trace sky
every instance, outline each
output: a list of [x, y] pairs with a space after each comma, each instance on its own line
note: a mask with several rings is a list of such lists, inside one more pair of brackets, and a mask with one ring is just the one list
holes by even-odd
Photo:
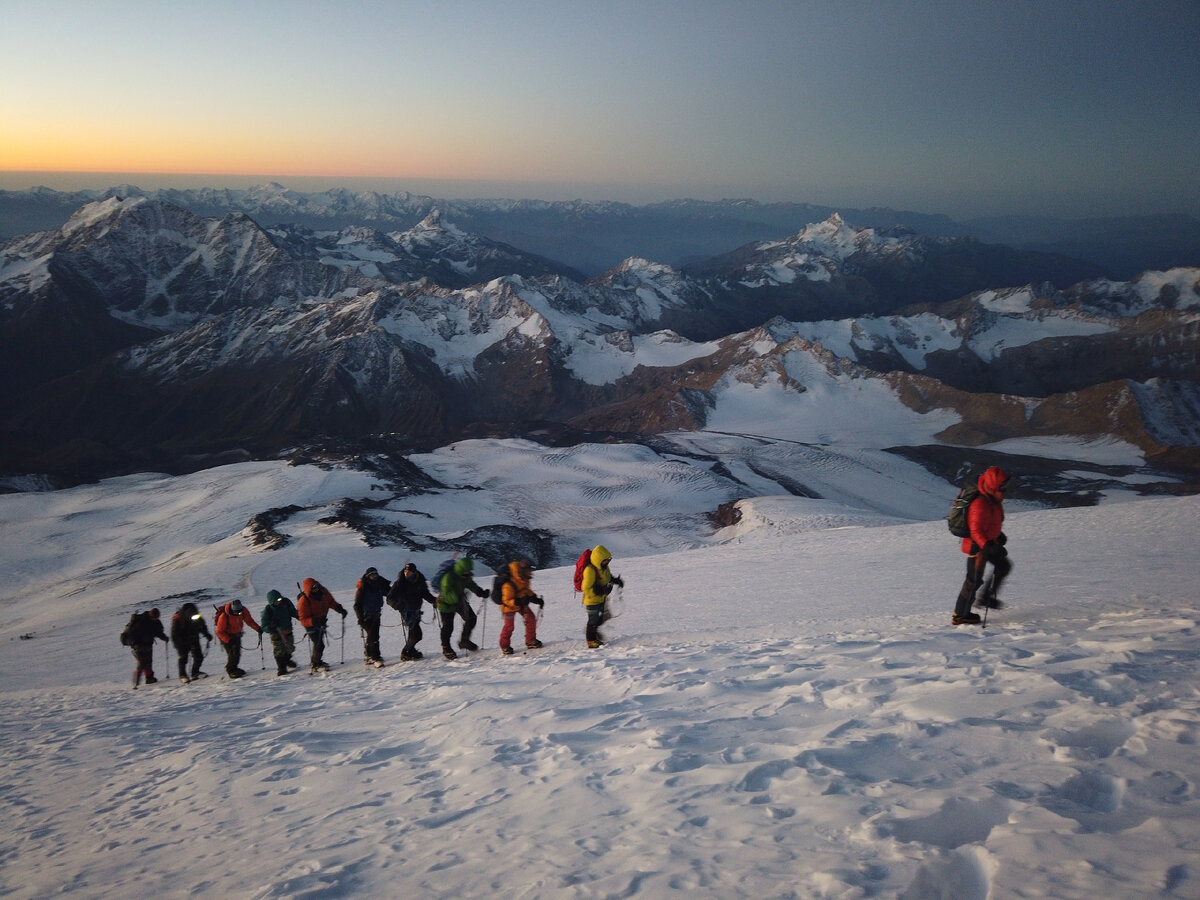
[[936, 0], [574, 2], [443, 0], [403, 2], [162, 2], [158, 0], [0, 0], [0, 189], [105, 187], [131, 179], [141, 187], [247, 186], [273, 179], [303, 191], [341, 186], [444, 196], [612, 199], [631, 203], [736, 197], [859, 207], [879, 205], [964, 216], [1015, 213], [1090, 215], [1200, 212], [1200, 171], [1194, 152], [1200, 133], [1200, 5], [1190, 0], [1055, 2]]

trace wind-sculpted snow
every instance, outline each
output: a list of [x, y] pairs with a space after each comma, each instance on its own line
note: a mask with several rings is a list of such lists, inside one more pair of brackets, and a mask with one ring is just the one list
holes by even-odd
[[[1045, 536], [1087, 525], [1071, 512], [1045, 512], [1009, 523], [1026, 573], [1013, 587], [1014, 607], [992, 614], [988, 630], [953, 630], [944, 624], [951, 569], [924, 564], [947, 540], [927, 545], [926, 527], [858, 529], [870, 542], [853, 550], [880, 567], [870, 604], [839, 607], [838, 532], [812, 543], [798, 534], [767, 570], [746, 545], [736, 552], [617, 560], [628, 581], [622, 615], [606, 626], [613, 642], [599, 653], [581, 646], [581, 612], [563, 587], [566, 570], [547, 573], [546, 648], [504, 660], [494, 649], [494, 617], [484, 621], [485, 650], [455, 664], [433, 659], [367, 672], [353, 662], [355, 633], [347, 630], [347, 663], [327, 679], [253, 672], [239, 684], [217, 679], [128, 691], [114, 616], [81, 629], [61, 612], [59, 637], [47, 618], [31, 641], [5, 643], [5, 669], [38, 667], [47, 643], [73, 641], [85, 654], [65, 668], [70, 685], [5, 687], [6, 733], [23, 732], [0, 758], [0, 801], [6, 812], [0, 885], [13, 898], [39, 898], [69, 890], [100, 899], [135, 894], [284, 898], [392, 895], [659, 896], [685, 890], [701, 896], [913, 896], [1078, 898], [1194, 895], [1199, 723], [1193, 688], [1200, 605], [1178, 599], [1179, 575], [1129, 555], [1105, 587], [1041, 581], [1064, 566]], [[1160, 546], [1153, 520], [1194, 517], [1195, 500], [1160, 500], [1086, 512], [1121, 545]], [[388, 617], [383, 651], [394, 659], [401, 633]]]
[[[346, 603], [366, 563], [392, 574], [406, 556], [360, 545], [350, 531], [320, 524], [317, 508], [344, 492], [373, 492], [359, 473], [254, 464], [178, 479], [147, 475], [48, 495], [0, 496], [0, 523], [23, 526], [31, 542], [0, 545], [2, 569], [19, 577], [0, 585], [1, 725], [11, 738], [0, 760], [0, 893], [22, 900], [58, 895], [269, 898], [506, 895], [530, 897], [663, 896], [685, 890], [699, 897], [1195, 897], [1199, 767], [1195, 640], [1200, 614], [1187, 565], [1198, 498], [1116, 503], [1090, 509], [1013, 512], [1006, 525], [1017, 568], [1008, 587], [1009, 608], [991, 612], [986, 630], [947, 626], [963, 558], [941, 521], [902, 524], [826, 501], [756, 500], [761, 524], [728, 543], [680, 553], [618, 552], [613, 567], [626, 579], [602, 651], [586, 650], [569, 567], [537, 572], [533, 585], [548, 599], [539, 629], [546, 647], [506, 658], [495, 649], [496, 607], [481, 602], [480, 651], [450, 664], [438, 657], [366, 671], [357, 661], [357, 629], [332, 625], [331, 677], [274, 676], [247, 637], [241, 682], [223, 680], [215, 647], [204, 666], [214, 676], [185, 686], [173, 681], [174, 658], [155, 652], [162, 684], [129, 690], [130, 658], [115, 638], [131, 609], [243, 598], [258, 617], [265, 591], [312, 573]], [[630, 475], [646, 464], [665, 478], [672, 471], [643, 452], [599, 447], [543, 454], [546, 497], [573, 498], [554, 470]], [[287, 500], [314, 511], [279, 523], [293, 539], [278, 551], [251, 550], [235, 532], [247, 509]], [[497, 498], [523, 474], [514, 463], [488, 463], [501, 446], [433, 466], [441, 477], [482, 476], [476, 496]], [[403, 638], [395, 613], [384, 609], [383, 655], [394, 662]], [[659, 490], [649, 481], [639, 488], [648, 507]]]

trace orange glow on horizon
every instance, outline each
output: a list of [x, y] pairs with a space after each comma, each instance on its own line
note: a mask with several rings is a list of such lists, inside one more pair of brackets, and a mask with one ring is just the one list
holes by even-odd
[[501, 174], [460, 148], [419, 145], [398, 147], [396, 140], [380, 143], [338, 136], [300, 141], [262, 136], [180, 135], [170, 140], [133, 133], [91, 133], [86, 141], [64, 131], [44, 131], [38, 135], [4, 135], [0, 128], [0, 171], [69, 173], [124, 172], [164, 175], [195, 175], [366, 178], [462, 179], [466, 180], [494, 178]]

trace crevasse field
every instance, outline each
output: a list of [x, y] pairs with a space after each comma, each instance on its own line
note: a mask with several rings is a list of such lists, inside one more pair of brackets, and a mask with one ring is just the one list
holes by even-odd
[[[117, 638], [131, 611], [159, 605], [167, 621], [185, 592], [202, 590], [211, 628], [211, 602], [241, 597], [259, 617], [266, 592], [314, 575], [348, 607], [357, 577], [371, 564], [391, 579], [410, 557], [428, 574], [443, 555], [367, 547], [354, 530], [321, 522], [332, 502], [372, 494], [370, 474], [266, 461], [171, 478], [145, 474], [57, 492], [0, 495], [0, 726], [0, 896], [296, 898], [503, 897], [1099, 898], [1200, 897], [1200, 600], [1193, 563], [1200, 498], [1141, 499], [1116, 491], [1097, 507], [1051, 510], [1011, 502], [1006, 530], [1016, 567], [1006, 590], [1007, 609], [990, 612], [986, 629], [948, 625], [964, 559], [940, 517], [949, 501], [946, 485], [885, 454], [812, 460], [824, 501], [772, 495], [744, 502], [741, 523], [714, 533], [697, 528], [697, 515], [720, 502], [700, 481], [634, 448], [586, 446], [555, 452], [518, 442], [469, 442], [413, 460], [445, 482], [479, 487], [414, 497], [395, 514], [446, 534], [491, 521], [547, 528], [580, 547], [604, 541], [627, 585], [601, 651], [583, 646], [584, 614], [565, 567], [537, 572], [533, 586], [546, 597], [539, 651], [500, 656], [496, 607], [480, 600], [479, 653], [445, 662], [428, 612], [423, 661], [399, 664], [399, 615], [384, 609], [384, 670], [364, 669], [357, 627], [332, 621], [331, 676], [279, 676], [248, 634], [243, 681], [226, 681], [216, 644], [204, 665], [212, 677], [184, 686], [175, 681], [175, 652], [156, 651], [157, 685], [131, 690], [133, 660]], [[291, 503], [304, 508], [280, 526], [291, 541], [278, 551], [254, 550], [242, 532], [251, 514]]]

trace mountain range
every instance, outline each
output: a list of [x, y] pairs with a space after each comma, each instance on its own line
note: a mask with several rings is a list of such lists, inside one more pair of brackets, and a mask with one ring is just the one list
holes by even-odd
[[[61, 227], [80, 205], [107, 198], [141, 196], [170, 203], [204, 217], [219, 218], [230, 212], [243, 212], [263, 226], [296, 225], [328, 232], [361, 225], [387, 232], [408, 230], [436, 209], [467, 230], [571, 266], [590, 277], [609, 270], [631, 256], [653, 259], [680, 268], [752, 242], [771, 240], [838, 213], [860, 227], [884, 228], [903, 227], [931, 237], [969, 238], [987, 244], [1060, 256], [1062, 284], [1098, 276], [1127, 281], [1146, 270], [1200, 265], [1200, 217], [1170, 214], [1078, 219], [1049, 216], [1011, 216], [955, 220], [943, 215], [876, 207], [858, 209], [794, 202], [764, 203], [747, 199], [704, 201], [684, 199], [638, 206], [615, 202], [513, 200], [495, 199], [449, 200], [403, 192], [389, 194], [341, 189], [308, 193], [270, 183], [246, 189], [143, 190], [130, 184], [107, 189], [61, 192], [45, 188], [17, 191], [0, 190], [0, 240]], [[995, 281], [1003, 286], [1030, 280], [1015, 273]]]
[[[1190, 491], [1200, 480], [1199, 268], [1177, 267], [1116, 282], [1062, 256], [915, 232], [910, 226], [852, 224], [839, 213], [678, 266], [634, 255], [598, 275], [469, 228], [460, 206], [430, 208], [410, 197], [418, 220], [388, 231], [395, 210], [368, 196], [338, 194], [350, 223], [320, 228], [287, 191], [264, 189], [256, 215], [228, 207], [212, 216], [133, 190], [86, 202], [59, 226], [19, 236], [0, 245], [0, 472], [43, 475], [61, 483], [138, 470], [191, 471], [221, 461], [294, 452], [363, 453], [365, 448], [429, 449], [466, 436], [535, 435], [544, 442], [624, 438], [654, 443], [661, 435], [745, 424], [745, 405], [771, 404], [769, 418], [813, 417], [808, 437], [815, 445], [834, 440], [819, 416], [886, 407], [923, 422], [924, 441], [896, 450], [949, 477], [973, 453], [1003, 454], [1006, 441], [1042, 441], [1045, 473], [1089, 465], [1097, 477], [1130, 478], [1130, 470], [1074, 448], [1119, 443], [1141, 460], [1143, 490]], [[835, 438], [884, 441], [865, 421]], [[207, 192], [212, 206], [236, 205], [230, 192]], [[508, 207], [536, 219], [537, 204], [512, 202]], [[1088, 502], [1078, 490], [1061, 502]]]

